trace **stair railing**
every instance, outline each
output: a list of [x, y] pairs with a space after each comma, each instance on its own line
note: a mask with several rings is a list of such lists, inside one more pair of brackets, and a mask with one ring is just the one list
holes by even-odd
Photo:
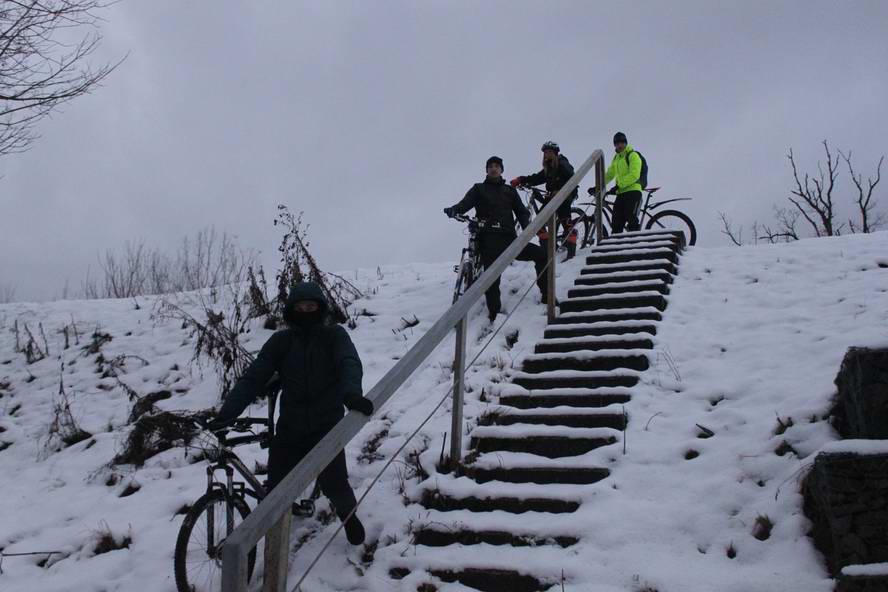
[[[586, 160], [569, 180], [500, 256], [377, 383], [365, 396], [373, 402], [376, 409], [380, 409], [447, 336], [455, 326], [456, 333], [450, 462], [455, 469], [462, 455], [462, 428], [467, 316], [472, 307], [534, 237], [545, 225], [549, 226], [547, 315], [550, 322], [555, 316], [555, 258], [557, 227], [556, 211], [594, 166], [597, 187], [595, 237], [597, 243], [602, 235], [601, 225], [604, 190], [604, 153], [597, 149]], [[246, 592], [248, 581], [248, 553], [265, 536], [265, 567], [264, 592], [285, 592], [288, 564], [290, 514], [292, 501], [302, 494], [324, 469], [344, 448], [369, 420], [365, 415], [350, 411], [258, 505], [234, 530], [222, 546], [222, 592]]]

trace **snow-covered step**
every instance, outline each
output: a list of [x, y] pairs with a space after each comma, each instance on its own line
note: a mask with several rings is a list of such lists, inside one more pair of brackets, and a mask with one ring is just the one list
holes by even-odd
[[514, 423], [510, 425], [476, 426], [470, 434], [472, 448], [480, 452], [522, 452], [552, 458], [579, 456], [597, 448], [617, 442], [618, 431], [608, 428], [584, 428], [555, 425]]
[[611, 371], [591, 371], [559, 370], [531, 373], [516, 371], [512, 373], [512, 382], [517, 385], [529, 389], [599, 388], [606, 387], [633, 387], [639, 382], [639, 372], [628, 369], [620, 369]]
[[502, 547], [483, 543], [475, 545], [453, 545], [445, 547], [424, 547], [421, 553], [402, 554], [400, 545], [377, 550], [376, 561], [389, 561], [389, 576], [396, 580], [404, 578], [412, 573], [425, 572], [447, 583], [457, 582], [470, 589], [485, 592], [543, 592], [551, 589], [561, 581], [562, 575], [566, 578], [574, 578], [585, 570], [589, 558], [566, 554], [560, 546], [522, 546], [508, 549], [508, 553], [504, 553]]
[[502, 426], [518, 424], [532, 424], [592, 428], [609, 428], [617, 430], [624, 430], [627, 419], [621, 408], [578, 408], [567, 405], [557, 405], [549, 407], [527, 408], [519, 408], [503, 405], [491, 409], [482, 419], [480, 425], [497, 425]]
[[575, 286], [586, 285], [591, 286], [605, 284], [617, 284], [630, 282], [656, 280], [660, 280], [671, 284], [674, 280], [674, 276], [666, 270], [651, 269], [653, 270], [623, 271], [616, 271], [607, 273], [591, 275], [582, 275], [573, 281]]
[[628, 242], [650, 240], [661, 240], [664, 238], [670, 238], [685, 237], [681, 231], [660, 229], [662, 230], [651, 230], [629, 231], [611, 235], [600, 242], [605, 243], [610, 243], [626, 241]]
[[633, 260], [615, 263], [609, 263], [599, 262], [582, 268], [580, 272], [581, 276], [605, 274], [609, 274], [617, 271], [632, 272], [666, 271], [673, 275], [677, 274], [677, 266], [672, 260], [665, 258], [660, 259], [642, 260]]
[[586, 350], [533, 354], [526, 356], [522, 363], [522, 371], [530, 373], [537, 373], [558, 370], [596, 371], [603, 370], [613, 370], [627, 368], [642, 371], [647, 369], [650, 365], [648, 350], [636, 349], [615, 349], [602, 351]]
[[473, 513], [492, 512], [504, 512], [508, 514], [524, 514], [528, 512], [551, 514], [571, 513], [578, 509], [584, 496], [588, 494], [587, 489], [584, 485], [560, 485], [556, 487], [531, 483], [507, 483], [495, 481], [479, 483], [465, 476], [454, 478], [440, 476], [424, 483], [419, 496], [419, 503], [427, 509], [445, 511], [455, 511], [460, 510]]
[[678, 259], [677, 251], [671, 248], [643, 248], [626, 249], [616, 252], [605, 252], [597, 253], [593, 251], [586, 258], [586, 264], [590, 266], [595, 265], [610, 264], [626, 262], [635, 262], [645, 260], [655, 260], [657, 261], [666, 260], [672, 263], [677, 263]]
[[633, 323], [644, 324], [640, 321], [658, 321], [662, 319], [662, 313], [653, 306], [647, 307], [604, 309], [598, 309], [585, 311], [561, 312], [549, 324], [550, 326], [567, 324], [590, 323], [597, 323], [600, 328], [629, 326]]
[[630, 294], [604, 294], [596, 296], [571, 298], [564, 300], [559, 303], [560, 312], [575, 312], [592, 311], [604, 309], [617, 309], [651, 307], [661, 311], [666, 308], [666, 299], [659, 291], [643, 291]]
[[635, 242], [627, 241], [602, 242], [590, 249], [590, 253], [606, 253], [621, 252], [630, 249], [637, 249], [642, 248], [646, 249], [655, 248], [667, 248], [675, 250], [681, 247], [678, 239], [666, 237], [648, 241], [639, 241]]
[[568, 298], [579, 298], [618, 294], [630, 294], [651, 291], [658, 292], [665, 295], [669, 293], [669, 284], [660, 280], [650, 280], [648, 281], [628, 282], [620, 284], [609, 284], [594, 286], [580, 286], [572, 288], [568, 291]]
[[469, 545], [478, 544], [524, 546], [557, 545], [565, 548], [576, 543], [581, 539], [570, 517], [541, 512], [528, 512], [522, 515], [520, 522], [516, 522], [514, 514], [501, 511], [482, 513], [463, 511], [443, 511], [432, 510], [424, 512], [413, 524], [412, 537], [414, 544], [428, 546], [445, 546], [454, 544]]
[[579, 484], [592, 484], [607, 478], [611, 472], [606, 468], [577, 466], [478, 466], [473, 465], [463, 468], [466, 475], [479, 482], [496, 481], [502, 481], [510, 483], [526, 483], [549, 484], [556, 483]]
[[638, 334], [656, 335], [655, 318], [648, 321], [629, 321], [604, 327], [599, 323], [587, 323], [579, 322], [575, 323], [550, 325], [544, 332], [545, 339], [549, 339], [593, 337], [614, 335], [623, 336]]
[[529, 409], [567, 407], [587, 409], [603, 408], [614, 405], [621, 405], [631, 400], [631, 389], [624, 387], [576, 388], [524, 389], [515, 385], [517, 389], [513, 390], [503, 389], [499, 397], [500, 405], [512, 407], [519, 409]]
[[543, 353], [584, 351], [595, 351], [615, 349], [653, 349], [653, 340], [644, 334], [637, 334], [628, 336], [614, 335], [586, 336], [575, 336], [545, 339], [537, 342], [534, 352], [538, 354]]

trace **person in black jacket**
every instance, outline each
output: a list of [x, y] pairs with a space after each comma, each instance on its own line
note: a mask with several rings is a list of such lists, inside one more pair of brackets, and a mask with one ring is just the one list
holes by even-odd
[[[273, 489], [344, 416], [344, 407], [371, 416], [374, 410], [373, 402], [362, 395], [362, 364], [348, 333], [342, 326], [327, 324], [329, 306], [319, 286], [311, 281], [293, 285], [283, 313], [289, 327], [273, 334], [226, 398], [213, 424], [222, 425], [238, 417], [255, 398], [277, 371], [281, 382], [280, 411], [275, 434], [269, 450], [268, 473], [268, 489]], [[356, 506], [356, 499], [348, 481], [347, 467], [344, 453], [340, 452], [320, 474], [318, 480], [322, 492], [332, 503], [340, 519], [345, 520]], [[355, 514], [345, 525], [347, 539], [354, 545], [362, 544], [366, 535], [363, 526]]]
[[[563, 187], [574, 174], [574, 169], [566, 156], [560, 154], [560, 147], [553, 141], [548, 141], [541, 146], [543, 154], [543, 168], [535, 174], [517, 177], [510, 182], [513, 187], [524, 186], [535, 186], [545, 183], [547, 194], [543, 205], [548, 204], [549, 199]], [[578, 193], [576, 187], [568, 199], [558, 208], [556, 214], [558, 221], [567, 231], [571, 224], [571, 206]], [[574, 258], [576, 250], [577, 233], [575, 229], [570, 232], [566, 241], [567, 259]], [[547, 253], [548, 230], [544, 227], [538, 234], [543, 251]]]
[[[502, 174], [504, 169], [502, 158], [492, 155], [486, 162], [486, 177], [484, 182], [473, 185], [459, 203], [444, 209], [445, 214], [451, 217], [456, 214], [464, 214], [474, 207], [477, 218], [498, 223], [499, 229], [485, 230], [480, 233], [478, 240], [482, 263], [486, 269], [506, 250], [516, 237], [515, 226], [516, 217], [522, 228], [526, 228], [530, 221], [530, 214], [514, 188], [505, 183]], [[542, 295], [542, 301], [546, 303], [547, 293], [547, 277], [544, 272], [546, 263], [546, 254], [538, 245], [527, 244], [518, 256], [517, 260], [534, 262], [537, 275], [537, 283]], [[501, 309], [500, 282], [498, 277], [485, 294], [489, 317], [492, 322]]]

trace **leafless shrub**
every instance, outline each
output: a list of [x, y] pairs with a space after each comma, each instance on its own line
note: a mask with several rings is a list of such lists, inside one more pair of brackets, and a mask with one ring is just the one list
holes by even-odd
[[89, 268], [86, 279], [81, 283], [82, 296], [86, 298], [133, 298], [137, 296], [165, 294], [206, 289], [217, 289], [232, 282], [243, 279], [242, 268], [251, 265], [255, 255], [239, 248], [234, 238], [225, 233], [219, 233], [212, 227], [199, 230], [193, 237], [185, 236], [174, 254], [169, 254], [157, 249], [148, 248], [143, 240], [127, 241], [122, 251], [108, 250], [100, 257], [99, 266], [102, 271], [102, 281], [101, 286], [96, 278], [91, 278]]
[[0, 285], [0, 304], [4, 304], [14, 302], [16, 297], [16, 287], [13, 285], [4, 283]]
[[94, 538], [93, 551], [94, 555], [98, 555], [117, 550], [129, 548], [132, 543], [132, 535], [130, 531], [126, 535], [120, 536], [115, 536], [108, 525], [103, 521], [99, 530], [94, 532]]
[[[764, 241], [771, 243], [791, 242], [804, 237], [806, 227], [815, 237], [840, 235], [845, 231], [853, 233], [868, 233], [883, 228], [888, 222], [888, 212], [879, 211], [874, 192], [881, 179], [881, 168], [884, 161], [884, 156], [879, 159], [874, 177], [867, 177], [865, 181], [862, 174], [856, 173], [851, 158], [851, 151], [834, 155], [829, 146], [826, 139], [822, 143], [826, 158], [825, 165], [818, 161], [815, 175], [800, 171], [792, 148], [787, 155], [792, 170], [794, 186], [790, 191], [789, 207], [774, 206], [773, 220], [767, 223], [753, 222], [752, 235], [748, 240], [743, 237], [743, 226], [735, 226], [725, 213], [718, 213], [723, 226], [722, 233], [736, 246]], [[849, 216], [847, 223], [839, 223], [844, 209], [843, 204], [837, 201], [840, 158], [844, 161], [853, 184], [855, 196], [851, 200], [858, 219], [853, 215]]]
[[[101, 42], [98, 11], [107, 5], [100, 0], [17, 0], [0, 3], [0, 156], [26, 151], [38, 136], [36, 128], [40, 121], [54, 112], [60, 105], [90, 92], [102, 82], [120, 63], [104, 65], [93, 70], [86, 62]], [[71, 42], [72, 32], [80, 37]]]
[[48, 435], [43, 447], [45, 452], [52, 452], [90, 438], [93, 435], [80, 428], [75, 419], [71, 410], [70, 400], [64, 386], [64, 367], [62, 366], [59, 382], [59, 389], [53, 407], [53, 418], [48, 429]]
[[14, 321], [14, 331], [16, 335], [16, 351], [24, 354], [28, 364], [32, 364], [44, 359], [49, 356], [49, 348], [42, 327], [42, 322], [39, 326], [43, 338], [43, 347], [39, 342], [30, 329], [27, 323], [23, 323], [23, 329], [27, 340], [23, 341], [19, 331], [18, 321]]
[[150, 458], [161, 452], [179, 446], [188, 446], [199, 432], [197, 420], [205, 420], [209, 417], [211, 410], [196, 412], [171, 412], [155, 411], [141, 415], [130, 432], [121, 450], [112, 461], [113, 465], [126, 464], [141, 466]]
[[360, 290], [347, 280], [338, 275], [322, 271], [309, 251], [308, 226], [303, 224], [301, 212], [295, 217], [286, 206], [281, 204], [278, 208], [278, 215], [274, 224], [283, 228], [284, 234], [278, 249], [281, 259], [281, 266], [276, 276], [278, 293], [275, 305], [275, 316], [281, 319], [290, 286], [297, 282], [312, 281], [320, 286], [330, 306], [331, 318], [337, 323], [344, 323], [352, 319], [347, 309], [355, 300], [363, 296]]
[[868, 176], [865, 189], [862, 174], [856, 174], [851, 161], [851, 151], [846, 154], [839, 151], [848, 168], [849, 173], [857, 190], [856, 202], [860, 218], [859, 224], [849, 219], [849, 226], [853, 232], [868, 233], [878, 230], [888, 222], [888, 212], [875, 213], [877, 202], [873, 200], [873, 192], [881, 179], [881, 168], [885, 158], [883, 155], [878, 161], [875, 180]]

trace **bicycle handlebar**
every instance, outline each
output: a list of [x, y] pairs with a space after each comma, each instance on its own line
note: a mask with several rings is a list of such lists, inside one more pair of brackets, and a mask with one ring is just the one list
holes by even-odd
[[497, 222], [492, 222], [487, 220], [475, 218], [459, 214], [454, 214], [452, 219], [475, 226], [480, 229], [503, 229], [502, 225]]

